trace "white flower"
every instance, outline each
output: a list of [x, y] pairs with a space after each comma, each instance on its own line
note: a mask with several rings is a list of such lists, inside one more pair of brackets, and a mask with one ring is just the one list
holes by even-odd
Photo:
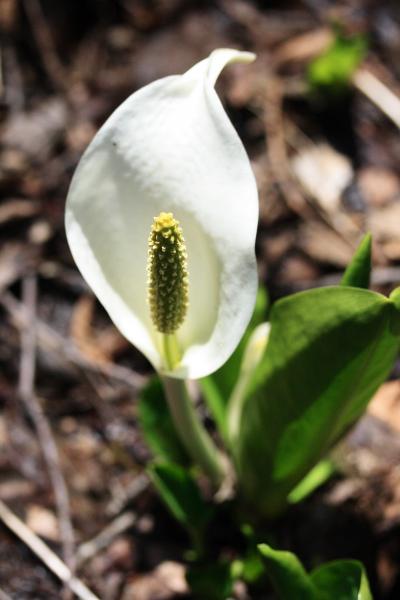
[[[234, 351], [251, 316], [256, 294], [257, 278], [254, 244], [258, 217], [258, 204], [256, 184], [244, 147], [226, 114], [214, 89], [215, 81], [224, 67], [230, 62], [251, 62], [255, 55], [230, 49], [219, 49], [182, 75], [163, 78], [148, 85], [132, 95], [113, 113], [94, 138], [80, 162], [70, 187], [66, 210], [66, 231], [72, 254], [82, 274], [122, 334], [146, 356], [157, 370], [174, 377], [200, 378], [218, 369]], [[187, 256], [189, 305], [184, 321], [176, 333], [181, 355], [180, 363], [172, 372], [168, 369], [159, 332], [154, 328], [147, 300], [147, 263], [148, 239], [154, 217], [165, 211], [171, 212], [181, 225], [186, 245]]]

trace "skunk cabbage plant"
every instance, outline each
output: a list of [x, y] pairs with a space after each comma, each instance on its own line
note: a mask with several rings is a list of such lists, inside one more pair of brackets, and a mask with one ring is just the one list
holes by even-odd
[[[227, 116], [213, 87], [223, 67], [233, 62], [252, 62], [254, 54], [221, 48], [183, 74], [154, 81], [128, 98], [109, 118], [92, 141], [81, 160], [72, 181], [66, 205], [66, 232], [71, 251], [80, 271], [120, 331], [148, 358], [159, 375], [141, 393], [138, 412], [145, 437], [158, 460], [149, 470], [152, 480], [175, 517], [187, 527], [198, 553], [205, 551], [207, 529], [217, 509], [204, 500], [192, 466], [196, 465], [206, 474], [221, 498], [235, 497], [238, 513], [255, 522], [280, 515], [288, 504], [300, 500], [333, 471], [323, 462], [327, 454], [363, 412], [370, 398], [389, 374], [398, 352], [400, 335], [400, 288], [387, 297], [368, 289], [371, 266], [371, 236], [365, 236], [339, 286], [309, 290], [276, 301], [269, 313], [269, 323], [265, 323], [266, 300], [259, 295], [256, 305], [257, 275], [254, 247], [258, 216], [256, 183], [244, 147]], [[185, 382], [187, 378], [197, 379], [225, 447], [224, 456], [199, 417]], [[322, 572], [302, 573], [301, 583], [310, 599], [320, 598], [320, 590], [340, 584], [330, 578], [343, 568], [334, 564]], [[287, 555], [278, 555], [264, 547], [261, 552], [272, 577], [283, 572], [278, 588], [285, 597]], [[361, 566], [351, 563], [343, 567], [359, 597], [370, 599]], [[255, 571], [262, 572], [261, 556], [256, 552]], [[222, 569], [231, 584], [232, 569], [224, 563]], [[216, 597], [202, 591], [200, 597]]]
[[256, 184], [245, 150], [214, 89], [216, 79], [224, 67], [231, 62], [252, 62], [254, 54], [230, 49], [219, 49], [181, 75], [167, 77], [152, 83], [132, 95], [113, 113], [94, 138], [81, 160], [71, 183], [66, 205], [66, 231], [72, 254], [82, 274], [122, 334], [145, 355], [161, 375], [175, 425], [188, 452], [218, 486], [223, 478], [222, 460], [194, 410], [183, 379], [203, 377], [216, 370], [227, 360], [241, 340], [252, 313], [257, 291], [257, 272], [254, 248], [258, 217], [258, 200]]

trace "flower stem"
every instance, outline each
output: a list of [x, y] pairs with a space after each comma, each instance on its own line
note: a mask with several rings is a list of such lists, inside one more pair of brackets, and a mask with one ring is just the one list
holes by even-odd
[[220, 486], [224, 477], [224, 471], [221, 454], [200, 421], [188, 392], [187, 385], [184, 380], [163, 376], [162, 380], [166, 394], [167, 400], [176, 429], [183, 444], [190, 456], [200, 467], [216, 487]]
[[168, 369], [172, 370], [180, 363], [181, 355], [177, 339], [175, 334], [163, 334], [162, 337], [163, 349], [166, 363]]

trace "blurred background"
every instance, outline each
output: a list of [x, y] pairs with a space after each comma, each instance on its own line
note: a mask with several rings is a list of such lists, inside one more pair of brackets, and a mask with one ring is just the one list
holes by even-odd
[[[258, 57], [252, 66], [233, 65], [224, 73], [216, 87], [250, 157], [260, 192], [260, 224], [257, 245], [260, 279], [273, 299], [310, 287], [337, 283], [365, 231], [372, 232], [374, 243], [373, 288], [387, 294], [400, 282], [400, 4], [395, 0], [302, 0], [282, 1], [209, 0], [0, 0], [0, 384], [0, 594], [17, 599], [69, 597], [44, 563], [44, 556], [31, 553], [21, 531], [10, 533], [8, 506], [28, 528], [28, 534], [41, 536], [102, 599], [147, 600], [184, 597], [187, 592], [181, 559], [187, 540], [159, 504], [142, 470], [149, 455], [137, 429], [134, 396], [151, 372], [143, 357], [120, 336], [93, 298], [73, 264], [65, 239], [63, 220], [66, 192], [78, 159], [100, 126], [120, 102], [141, 86], [166, 75], [180, 73], [218, 47], [233, 47], [254, 51]], [[345, 477], [331, 483], [278, 526], [277, 537], [301, 555], [306, 564], [341, 557], [360, 558], [366, 564], [377, 599], [400, 598], [400, 389], [395, 373], [374, 398], [367, 415], [342, 447]], [[239, 588], [236, 598], [250, 598], [247, 591]]]

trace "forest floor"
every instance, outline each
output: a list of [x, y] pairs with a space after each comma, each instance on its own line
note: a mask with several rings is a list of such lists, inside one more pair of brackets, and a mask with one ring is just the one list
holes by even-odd
[[[218, 91], [250, 157], [260, 192], [260, 220], [257, 248], [261, 284], [266, 286], [272, 300], [296, 291], [338, 282], [364, 232], [372, 231], [374, 243], [373, 288], [386, 294], [400, 283], [400, 9], [397, 1], [352, 0], [333, 2], [326, 0], [253, 2], [241, 0], [190, 1], [180, 0], [79, 0], [4, 0], [0, 3], [1, 55], [0, 100], [0, 483], [0, 598], [20, 600], [69, 598], [60, 581], [67, 565], [76, 572], [77, 585], [86, 585], [103, 600], [162, 600], [189, 597], [184, 575], [187, 536], [167, 513], [147, 479], [145, 468], [150, 455], [138, 429], [135, 398], [152, 372], [144, 357], [121, 337], [84, 283], [73, 262], [66, 241], [63, 220], [66, 192], [79, 158], [96, 131], [119, 103], [139, 87], [168, 74], [181, 73], [216, 47], [235, 47], [257, 52], [258, 59], [252, 66], [231, 66], [218, 83]], [[364, 417], [340, 447], [344, 472], [273, 525], [281, 546], [298, 552], [307, 566], [334, 558], [358, 558], [365, 563], [376, 600], [398, 600], [400, 591], [400, 390], [397, 365], [390, 381], [382, 386]], [[346, 90], [310, 90], [308, 65], [332, 44], [337, 23], [346, 37], [363, 36], [368, 49]], [[237, 588], [236, 599], [253, 598], [251, 590]], [[37, 547], [38, 535], [47, 543]]]

